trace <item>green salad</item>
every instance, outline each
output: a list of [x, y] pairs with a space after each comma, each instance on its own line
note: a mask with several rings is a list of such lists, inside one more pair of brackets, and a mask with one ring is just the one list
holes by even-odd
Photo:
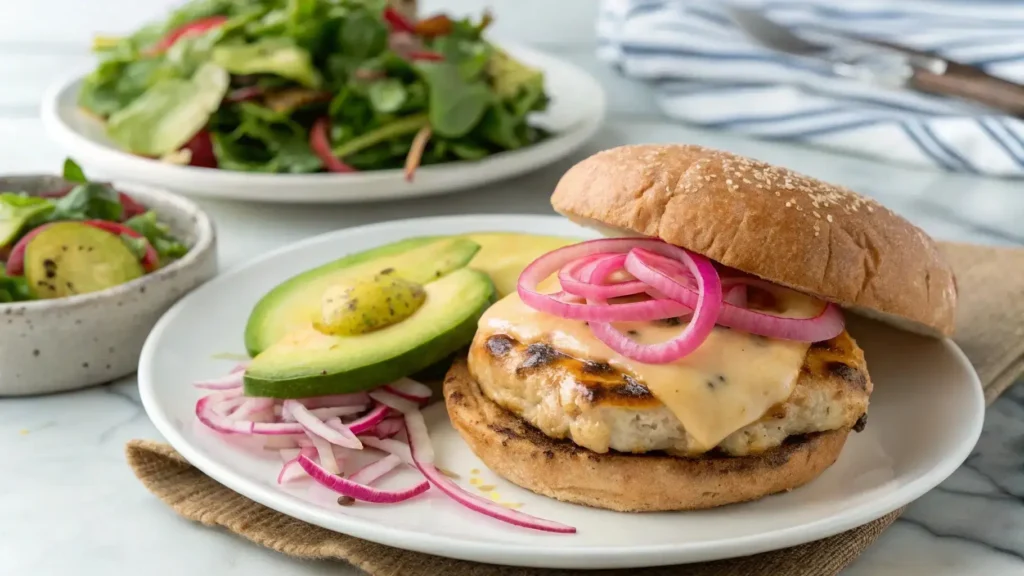
[[95, 49], [102, 61], [84, 82], [77, 100], [82, 108], [105, 121], [108, 138], [130, 153], [180, 164], [239, 171], [281, 173], [346, 172], [405, 167], [409, 178], [418, 165], [484, 158], [492, 154], [531, 145], [547, 137], [545, 131], [529, 122], [530, 113], [544, 110], [548, 102], [542, 73], [521, 63], [482, 36], [491, 18], [454, 20], [442, 14], [413, 22], [381, 0], [193, 0], [172, 13], [164, 22], [150, 25], [125, 38], [96, 40]]
[[161, 268], [185, 255], [189, 250], [152, 211], [108, 183], [89, 181], [79, 166], [69, 159], [64, 163], [63, 184], [30, 195], [22, 190], [0, 190], [0, 304], [20, 301], [59, 298], [99, 291], [130, 281]]

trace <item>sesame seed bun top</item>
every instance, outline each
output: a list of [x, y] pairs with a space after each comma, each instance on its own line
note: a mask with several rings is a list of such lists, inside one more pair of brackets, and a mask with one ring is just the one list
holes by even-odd
[[724, 265], [829, 300], [851, 310], [915, 332], [936, 336], [952, 335], [957, 295], [953, 271], [943, 260], [933, 240], [920, 229], [873, 200], [843, 188], [755, 160], [694, 145], [634, 145], [605, 150], [575, 165], [561, 178], [551, 199], [553, 209], [577, 222], [613, 235], [637, 235], [655, 237], [705, 256]]

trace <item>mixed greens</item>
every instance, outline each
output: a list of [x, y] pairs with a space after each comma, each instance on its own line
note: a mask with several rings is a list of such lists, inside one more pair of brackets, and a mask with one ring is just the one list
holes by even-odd
[[79, 97], [80, 107], [105, 120], [109, 138], [129, 152], [170, 162], [240, 171], [285, 173], [344, 172], [405, 167], [410, 178], [417, 165], [483, 158], [495, 153], [531, 145], [547, 136], [544, 130], [529, 123], [530, 113], [544, 110], [548, 102], [542, 73], [521, 63], [481, 36], [491, 19], [486, 13], [480, 21], [454, 20], [442, 15], [413, 22], [381, 0], [193, 0], [160, 22], [121, 39], [98, 39], [95, 48], [102, 62], [84, 81]]
[[61, 297], [105, 289], [154, 271], [185, 255], [189, 250], [153, 212], [107, 183], [88, 181], [79, 166], [69, 159], [64, 163], [63, 185], [33, 197], [23, 191], [0, 191], [0, 303]]

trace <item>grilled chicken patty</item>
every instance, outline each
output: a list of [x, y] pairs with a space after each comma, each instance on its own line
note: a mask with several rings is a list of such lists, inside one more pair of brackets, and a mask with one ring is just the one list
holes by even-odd
[[[478, 332], [469, 352], [469, 369], [485, 395], [497, 404], [519, 416], [551, 438], [570, 439], [578, 445], [599, 453], [611, 450], [628, 453], [661, 451], [680, 456], [698, 456], [702, 451], [673, 413], [651, 393], [642, 381], [605, 363], [572, 357], [543, 342], [525, 344], [506, 334]], [[853, 427], [858, 431], [864, 424], [872, 386], [861, 349], [845, 331], [834, 339], [812, 344], [788, 401], [773, 406], [758, 420], [730, 434], [716, 448], [725, 454], [737, 456], [755, 455], [778, 446], [789, 436]]]

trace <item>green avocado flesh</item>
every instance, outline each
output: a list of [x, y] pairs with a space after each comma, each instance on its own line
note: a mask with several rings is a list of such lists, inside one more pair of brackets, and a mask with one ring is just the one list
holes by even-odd
[[41, 299], [59, 298], [103, 290], [131, 281], [144, 275], [144, 270], [136, 257], [118, 236], [97, 228], [74, 222], [63, 222], [50, 225], [34, 237], [26, 247], [24, 270], [26, 278], [34, 295]]
[[394, 275], [417, 284], [426, 284], [465, 266], [480, 248], [476, 243], [464, 238], [422, 237], [408, 239], [363, 252], [350, 255], [295, 276], [274, 288], [259, 301], [250, 315], [245, 331], [245, 345], [250, 355], [255, 357], [282, 338], [298, 329], [308, 327], [321, 317], [321, 297], [330, 286], [357, 278], [371, 277], [391, 268]]
[[[353, 336], [326, 335], [315, 329], [310, 321], [288, 333], [256, 357], [245, 372], [245, 395], [281, 398], [299, 398], [320, 395], [350, 393], [373, 388], [427, 368], [468, 344], [474, 336], [479, 318], [494, 301], [495, 288], [488, 274], [463, 267], [425, 285], [426, 298], [422, 306], [405, 320], [378, 330]], [[315, 304], [320, 300], [318, 293], [309, 299]], [[373, 262], [373, 269], [380, 265], [383, 260]], [[424, 259], [420, 263], [438, 262]]]

